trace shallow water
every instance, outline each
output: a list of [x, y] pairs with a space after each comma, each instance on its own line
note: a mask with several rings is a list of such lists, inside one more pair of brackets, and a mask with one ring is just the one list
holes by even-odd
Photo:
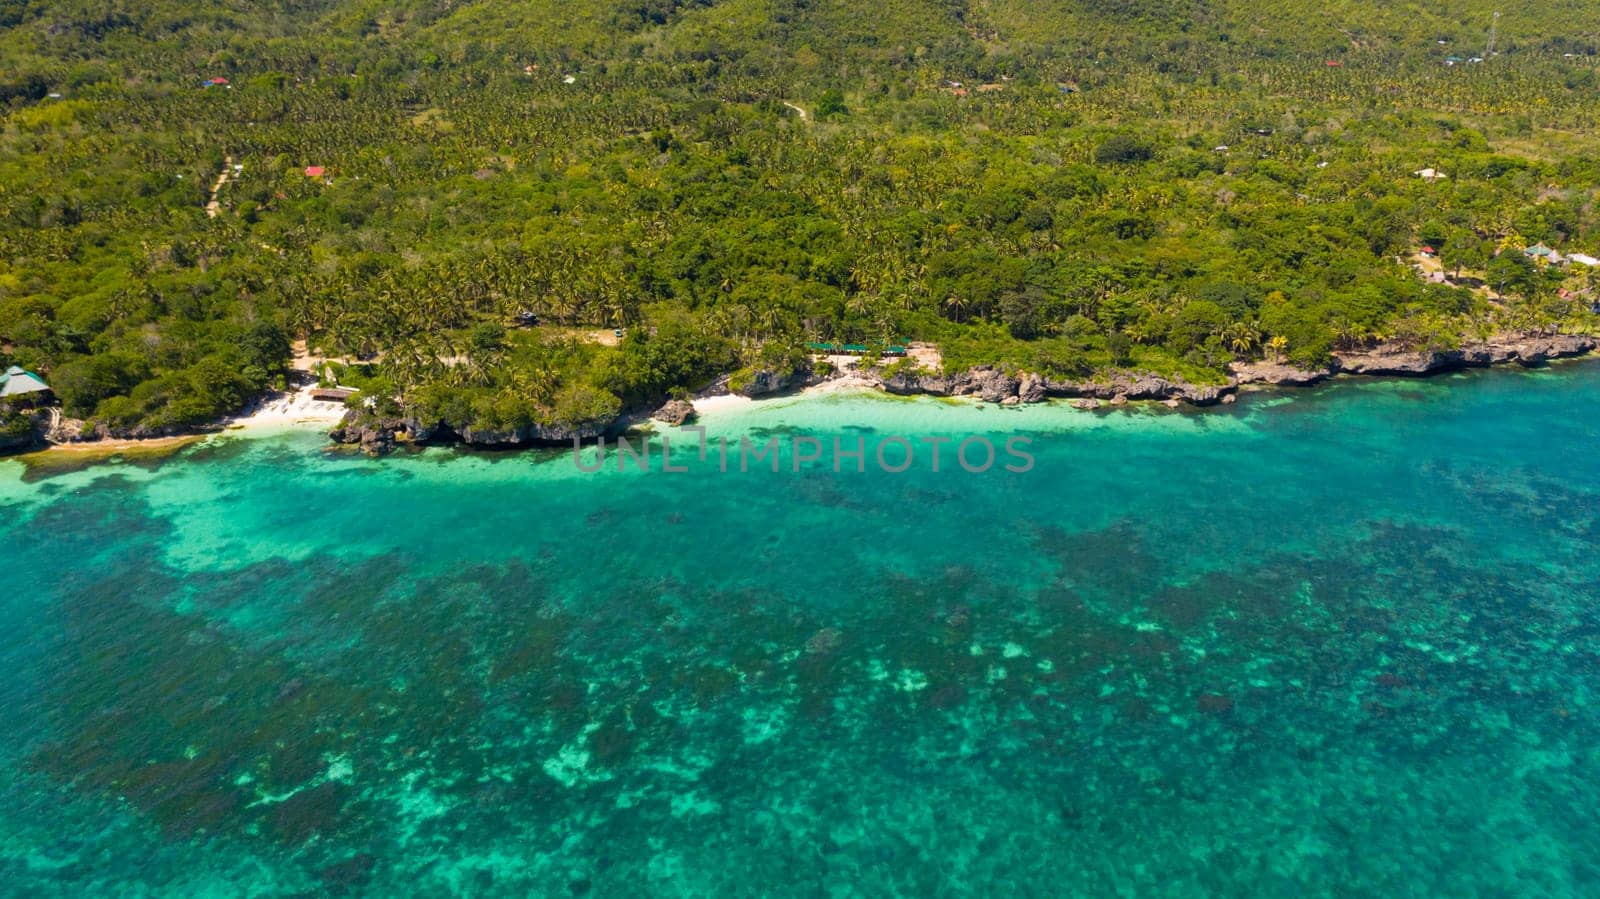
[[686, 457], [688, 473], [581, 472], [564, 453], [480, 455], [439, 449], [377, 461], [325, 453], [315, 433], [216, 441], [168, 460], [25, 478], [21, 463], [0, 461], [0, 716], [0, 891], [23, 894], [906, 895], [1411, 895], [1595, 895], [1600, 880], [1600, 780], [1596, 780], [1600, 505], [1600, 365], [1580, 363], [1537, 372], [1494, 372], [1417, 382], [1350, 382], [1200, 414], [996, 407], [844, 396], [762, 403], [709, 419], [712, 435], [886, 439], [935, 435], [1031, 438], [1032, 472], [930, 470], [925, 455], [905, 474], [833, 472], [827, 462], [743, 473]]

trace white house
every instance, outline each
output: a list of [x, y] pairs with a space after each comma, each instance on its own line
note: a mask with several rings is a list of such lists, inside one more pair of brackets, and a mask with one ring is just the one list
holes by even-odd
[[1590, 255], [1581, 253], [1574, 253], [1567, 257], [1569, 261], [1587, 266], [1594, 267], [1600, 266], [1600, 259]]
[[51, 389], [38, 375], [13, 365], [0, 375], [0, 398], [20, 397], [25, 395], [49, 393]]

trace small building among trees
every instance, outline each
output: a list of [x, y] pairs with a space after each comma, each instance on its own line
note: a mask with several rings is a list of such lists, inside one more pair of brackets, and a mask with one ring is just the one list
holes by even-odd
[[0, 377], [0, 402], [17, 405], [41, 405], [47, 403], [52, 397], [51, 389], [41, 377], [18, 366], [11, 366]]

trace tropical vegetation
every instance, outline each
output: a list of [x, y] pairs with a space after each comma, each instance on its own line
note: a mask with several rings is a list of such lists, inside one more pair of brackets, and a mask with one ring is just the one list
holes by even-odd
[[[0, 10], [0, 366], [16, 363], [47, 375], [67, 413], [128, 433], [182, 429], [219, 418], [284, 381], [294, 351], [341, 360], [335, 374], [377, 405], [487, 427], [594, 419], [741, 371], [794, 363], [808, 342], [932, 341], [950, 368], [986, 362], [1084, 378], [1115, 367], [1219, 379], [1231, 360], [1266, 357], [1307, 365], [1376, 339], [1433, 347], [1500, 330], [1589, 329], [1594, 272], [1529, 261], [1524, 246], [1600, 253], [1600, 91], [1592, 10], [1577, 0], [1540, 0], [1501, 17], [1490, 53], [1488, 0], [1433, 7], [1334, 0], [1312, 13], [1283, 1], [1034, 0], [570, 0], [566, 2], [295, 0], [242, 4], [30, 0]], [[1422, 245], [1435, 247], [1451, 278], [1428, 284], [1410, 263]]]

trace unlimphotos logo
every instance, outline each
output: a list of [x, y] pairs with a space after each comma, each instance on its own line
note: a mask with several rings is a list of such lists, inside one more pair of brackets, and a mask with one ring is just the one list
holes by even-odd
[[[831, 467], [835, 474], [849, 470], [865, 472], [871, 464], [884, 473], [899, 474], [920, 466], [933, 473], [959, 470], [973, 475], [997, 470], [1017, 474], [1033, 471], [1036, 459], [1027, 449], [1033, 441], [1025, 436], [1011, 436], [1002, 441], [1003, 452], [987, 437], [976, 435], [958, 439], [950, 436], [920, 435], [914, 439], [896, 434], [879, 438], [870, 446], [866, 437], [792, 435], [767, 437], [763, 442], [742, 435], [735, 441], [726, 436], [709, 437], [704, 427], [680, 427], [681, 433], [694, 435], [694, 444], [680, 445], [675, 458], [673, 436], [663, 434], [656, 448], [648, 437], [635, 441], [619, 436], [611, 445], [616, 471], [638, 470], [644, 472], [687, 473], [693, 463], [714, 463], [719, 473], [746, 472], [766, 467], [773, 473]], [[572, 455], [576, 468], [589, 474], [606, 470], [607, 439], [603, 436], [589, 446], [574, 438]]]

